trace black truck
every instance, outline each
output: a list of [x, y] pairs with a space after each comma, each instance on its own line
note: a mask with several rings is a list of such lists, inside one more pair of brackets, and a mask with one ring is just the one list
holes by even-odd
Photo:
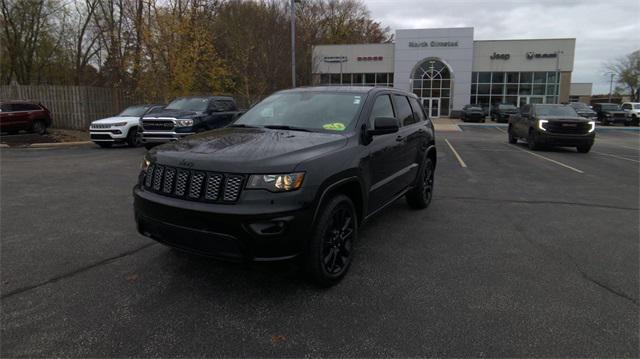
[[496, 104], [492, 107], [491, 114], [491, 119], [499, 123], [504, 122], [508, 122], [509, 116], [517, 113], [518, 109], [515, 105], [511, 104]]
[[620, 105], [613, 103], [596, 103], [593, 107], [598, 119], [601, 123], [601, 125], [606, 126], [612, 124], [623, 124], [628, 126], [631, 122], [631, 118], [627, 116], [627, 113], [621, 109]]
[[526, 139], [529, 149], [536, 150], [544, 146], [577, 147], [577, 151], [581, 153], [588, 153], [595, 141], [595, 121], [586, 119], [578, 115], [572, 106], [556, 104], [531, 104], [521, 106], [520, 112], [509, 117], [508, 136], [509, 143], [516, 144], [519, 139]]
[[209, 131], [154, 148], [146, 154], [138, 182], [133, 191], [136, 223], [140, 233], [172, 247], [205, 255], [234, 260], [272, 261], [298, 258], [316, 283], [327, 286], [339, 281], [349, 268], [361, 224], [404, 195], [411, 208], [426, 208], [432, 199], [436, 154], [433, 125], [414, 94], [391, 88], [341, 87], [308, 87], [277, 92], [256, 105], [228, 127]]
[[146, 115], [141, 119], [139, 129], [141, 142], [149, 149], [158, 144], [173, 141], [192, 134], [226, 126], [240, 116], [244, 111], [239, 110], [234, 99], [227, 96], [194, 96], [178, 98], [173, 101], [162, 111]]

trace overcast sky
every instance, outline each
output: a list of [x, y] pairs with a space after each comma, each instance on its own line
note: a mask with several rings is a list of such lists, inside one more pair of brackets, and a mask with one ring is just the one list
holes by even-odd
[[474, 27], [474, 39], [479, 40], [544, 38], [576, 38], [575, 61], [572, 82], [592, 82], [594, 86], [594, 93], [609, 93], [609, 81], [602, 64], [640, 49], [640, 0], [465, 0], [363, 0], [371, 12], [371, 16], [393, 30], [397, 29], [457, 27]]

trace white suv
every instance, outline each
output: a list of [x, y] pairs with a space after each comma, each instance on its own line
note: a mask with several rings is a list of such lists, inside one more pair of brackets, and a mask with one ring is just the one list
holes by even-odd
[[129, 107], [119, 114], [115, 116], [98, 120], [92, 122], [89, 129], [92, 141], [102, 147], [110, 147], [115, 143], [125, 143], [132, 147], [138, 146], [140, 142], [138, 131], [139, 120], [144, 115], [162, 110], [165, 105], [153, 104], [139, 105]]
[[639, 122], [640, 116], [640, 102], [624, 102], [621, 107], [627, 114], [631, 119], [631, 125], [634, 126], [638, 126], [640, 121]]

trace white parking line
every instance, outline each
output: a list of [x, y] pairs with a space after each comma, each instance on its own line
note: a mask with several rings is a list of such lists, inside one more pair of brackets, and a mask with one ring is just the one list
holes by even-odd
[[457, 159], [462, 168], [467, 168], [467, 166], [460, 156], [448, 140], [445, 138], [444, 140], [448, 145], [451, 150]]
[[521, 151], [532, 155], [545, 160], [553, 163], [571, 170], [575, 172], [583, 174], [584, 172], [576, 168], [563, 163], [544, 156], [538, 154], [531, 151], [529, 151], [519, 148], [516, 146], [513, 147]]
[[629, 158], [611, 154], [599, 152], [597, 151], [591, 151], [594, 153], [601, 155], [619, 159], [624, 160], [640, 163], [640, 160], [637, 160]]
[[505, 134], [507, 133], [506, 131], [499, 127], [495, 127], [497, 130]]

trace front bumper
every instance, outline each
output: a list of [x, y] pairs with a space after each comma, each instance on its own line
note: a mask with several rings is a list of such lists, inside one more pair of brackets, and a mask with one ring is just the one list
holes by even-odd
[[90, 129], [90, 139], [94, 142], [122, 142], [126, 140], [127, 134], [125, 130], [121, 128], [113, 128], [111, 129]]
[[594, 143], [595, 137], [595, 131], [587, 134], [566, 134], [549, 132], [541, 131], [537, 131], [536, 139], [539, 143], [544, 145], [559, 146], [568, 146], [591, 145]]
[[185, 132], [165, 131], [167, 132], [161, 131], [142, 131], [141, 136], [141, 142], [146, 143], [164, 143], [178, 140], [184, 137], [194, 134], [196, 132]]
[[162, 196], [142, 189], [137, 185], [134, 189], [134, 210], [138, 231], [142, 234], [166, 245], [198, 254], [231, 260], [275, 261], [294, 258], [303, 251], [303, 244], [308, 235], [312, 220], [312, 207], [303, 207], [293, 210], [288, 206], [281, 212], [276, 208], [270, 211], [239, 204], [220, 204], [198, 203]]

